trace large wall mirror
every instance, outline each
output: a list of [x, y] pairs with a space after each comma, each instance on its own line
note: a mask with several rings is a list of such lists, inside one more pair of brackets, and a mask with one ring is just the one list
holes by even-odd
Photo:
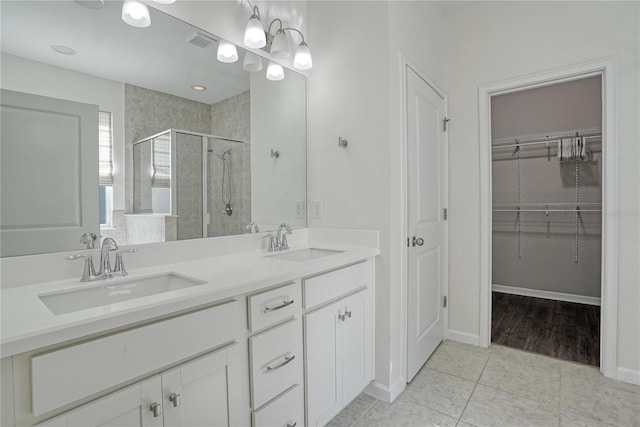
[[261, 231], [268, 231], [284, 221], [296, 227], [306, 227], [306, 77], [286, 68], [284, 80], [272, 81], [265, 78], [266, 58], [261, 72], [248, 72], [243, 68], [244, 51], [238, 48], [239, 60], [234, 63], [220, 63], [216, 57], [219, 38], [150, 7], [152, 26], [135, 29], [121, 20], [121, 1], [1, 1], [1, 43], [2, 133], [0, 141], [2, 211], [0, 215], [1, 256], [9, 256], [84, 249], [88, 246], [83, 234], [114, 237], [120, 245], [231, 235], [249, 232], [247, 225], [254, 222]]

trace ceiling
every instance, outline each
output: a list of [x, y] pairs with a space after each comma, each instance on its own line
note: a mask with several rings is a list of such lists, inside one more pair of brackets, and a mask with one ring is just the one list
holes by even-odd
[[[249, 90], [249, 73], [242, 69], [243, 50], [239, 49], [240, 60], [232, 64], [221, 63], [216, 59], [217, 41], [204, 48], [185, 42], [197, 32], [213, 36], [150, 7], [151, 26], [144, 28], [135, 28], [123, 22], [120, 16], [122, 4], [121, 0], [105, 1], [103, 7], [99, 9], [85, 7], [73, 1], [15, 1], [1, 0], [0, 4], [1, 34], [1, 51], [7, 53], [105, 78], [135, 85], [210, 104]], [[63, 55], [52, 50], [51, 45], [62, 45], [75, 49], [76, 55]], [[196, 93], [191, 85], [204, 85], [208, 90]]]

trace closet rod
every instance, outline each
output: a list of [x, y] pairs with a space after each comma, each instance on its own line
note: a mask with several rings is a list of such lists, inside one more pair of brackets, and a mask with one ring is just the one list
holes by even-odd
[[592, 138], [601, 137], [601, 130], [591, 130], [589, 131], [569, 133], [561, 135], [548, 136], [548, 135], [536, 137], [528, 137], [520, 139], [514, 139], [515, 143], [503, 144], [498, 144], [492, 145], [492, 149], [515, 147], [521, 147], [531, 145], [557, 143], [561, 139], [565, 138], [578, 137]]
[[493, 209], [492, 212], [544, 212], [542, 213], [551, 212], [602, 212], [602, 209], [582, 209], [578, 208], [570, 209], [518, 209], [515, 208], [511, 209]]

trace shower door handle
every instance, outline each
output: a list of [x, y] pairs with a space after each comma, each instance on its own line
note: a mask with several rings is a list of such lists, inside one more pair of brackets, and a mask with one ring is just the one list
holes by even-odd
[[412, 245], [413, 247], [418, 246], [423, 246], [424, 242], [424, 239], [422, 238], [417, 238], [414, 236], [413, 235], [412, 241]]

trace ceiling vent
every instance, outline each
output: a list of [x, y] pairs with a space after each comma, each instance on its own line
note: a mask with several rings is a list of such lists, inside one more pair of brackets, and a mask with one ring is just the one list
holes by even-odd
[[187, 43], [190, 43], [200, 48], [204, 48], [217, 41], [215, 39], [209, 36], [199, 32], [197, 32], [186, 40]]

